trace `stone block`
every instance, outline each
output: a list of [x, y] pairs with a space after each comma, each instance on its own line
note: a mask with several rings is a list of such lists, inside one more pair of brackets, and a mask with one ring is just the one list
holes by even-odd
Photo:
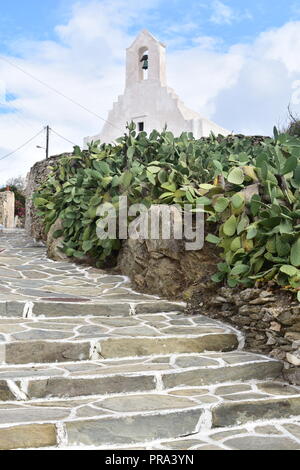
[[201, 369], [196, 370], [172, 373], [172, 374], [165, 373], [162, 378], [165, 388], [173, 388], [181, 386], [202, 386], [226, 382], [237, 381], [243, 376], [243, 381], [255, 379], [260, 380], [264, 379], [267, 377], [275, 377], [281, 374], [282, 364], [278, 362], [272, 362], [268, 361], [266, 362], [262, 362], [252, 363], [229, 367], [222, 367], [211, 369]]
[[12, 401], [16, 399], [12, 392], [10, 390], [8, 386], [6, 381], [1, 380], [0, 383], [0, 402], [5, 401]]
[[39, 425], [31, 424], [33, 425], [29, 425], [1, 428], [0, 431], [0, 450], [9, 450], [31, 448], [39, 448], [57, 446], [56, 429], [54, 424], [43, 424]]
[[260, 436], [249, 436], [245, 437], [235, 437], [237, 438], [227, 440], [224, 444], [233, 450], [242, 450], [247, 451], [251, 450], [262, 451], [268, 451], [291, 450], [300, 450], [300, 444], [293, 440], [289, 438], [285, 437], [265, 437], [261, 438]]
[[18, 342], [8, 343], [6, 346], [6, 354], [5, 363], [10, 364], [46, 363], [57, 362], [89, 360], [90, 356], [90, 343], [88, 342], [81, 343], [61, 342], [30, 341], [28, 342]]
[[248, 422], [258, 420], [264, 420], [281, 419], [295, 417], [300, 414], [300, 396], [293, 398], [289, 398], [273, 399], [257, 401], [240, 402], [224, 403], [213, 409], [213, 427], [222, 427], [238, 425], [242, 425]]
[[130, 312], [130, 304], [125, 302], [121, 303], [114, 303], [109, 301], [106, 303], [97, 303], [93, 304], [85, 303], [53, 302], [37, 302], [34, 304], [33, 311], [34, 315], [41, 316], [55, 317], [64, 316], [116, 316], [121, 315], [128, 316]]
[[201, 414], [201, 410], [191, 410], [180, 412], [173, 412], [166, 414], [127, 416], [129, 417], [104, 418], [97, 420], [71, 422], [67, 422], [66, 426], [69, 445], [82, 445], [101, 446], [106, 445], [129, 444], [160, 439], [166, 439], [175, 438], [194, 433], [197, 427]]
[[197, 337], [187, 338], [182, 337], [160, 338], [110, 338], [100, 342], [101, 348], [101, 356], [105, 358], [137, 356], [145, 356], [155, 354], [168, 354], [193, 353], [207, 351], [233, 351], [238, 345], [237, 337], [233, 334], [215, 334], [213, 335], [205, 335]]
[[88, 378], [62, 378], [58, 377], [54, 378], [50, 378], [45, 380], [31, 381], [28, 386], [28, 396], [31, 398], [44, 398], [55, 397], [59, 398], [70, 397], [75, 397], [93, 395], [102, 395], [118, 393], [141, 392], [155, 390], [156, 384], [154, 376], [127, 376], [115, 375], [115, 376]]

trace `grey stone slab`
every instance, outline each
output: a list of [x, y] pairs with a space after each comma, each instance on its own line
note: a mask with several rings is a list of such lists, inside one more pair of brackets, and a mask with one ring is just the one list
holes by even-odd
[[83, 303], [45, 302], [36, 302], [33, 309], [33, 313], [38, 316], [48, 316], [52, 317], [67, 316], [89, 316], [93, 315], [98, 316], [111, 316], [109, 315], [115, 316], [122, 315], [126, 316], [129, 315], [130, 309], [130, 304], [122, 303], [116, 304], [118, 303], [107, 304], [109, 303], [101, 303], [93, 304]]
[[211, 395], [202, 395], [199, 397], [198, 398], [202, 405], [203, 404], [209, 404], [218, 403], [220, 401], [219, 398], [216, 397]]
[[87, 360], [90, 358], [90, 342], [81, 343], [61, 342], [31, 341], [29, 341], [31, 342], [20, 342], [8, 343], [6, 346], [6, 353], [5, 362], [8, 364], [46, 363]]
[[209, 438], [218, 441], [222, 441], [226, 439], [227, 438], [233, 437], [235, 435], [245, 434], [248, 433], [247, 429], [241, 429], [235, 430], [231, 429], [231, 430], [220, 432], [214, 433], [209, 435]]
[[164, 357], [159, 357], [151, 360], [151, 363], [154, 364], [169, 364], [170, 362], [170, 357], [168, 356]]
[[233, 385], [218, 387], [216, 388], [215, 393], [217, 395], [223, 396], [228, 395], [235, 394], [235, 393], [251, 391], [252, 389], [253, 388], [249, 385], [243, 384], [235, 384], [237, 385]]
[[127, 327], [134, 326], [139, 324], [138, 320], [135, 318], [128, 317], [122, 318], [123, 317], [110, 318], [102, 317], [100, 318], [94, 318], [90, 320], [94, 323], [98, 325], [99, 324], [110, 327], [119, 327], [119, 328], [123, 327]]
[[273, 361], [267, 361], [254, 364], [244, 364], [234, 367], [222, 367], [211, 369], [199, 368], [198, 370], [186, 371], [170, 374], [163, 374], [162, 380], [166, 388], [173, 388], [181, 386], [203, 386], [211, 384], [215, 384], [232, 381], [239, 381], [242, 376], [244, 381], [254, 379], [259, 380], [264, 379], [267, 377], [276, 377], [281, 373], [282, 367], [281, 363]]
[[242, 425], [250, 421], [261, 420], [281, 419], [288, 418], [295, 416], [299, 416], [300, 412], [300, 396], [293, 398], [261, 400], [257, 401], [239, 402], [225, 402], [213, 409], [213, 427], [221, 427], [237, 425]]
[[276, 427], [275, 426], [267, 425], [265, 426], [257, 426], [255, 429], [255, 433], [265, 435], [282, 435], [282, 432], [278, 431]]
[[136, 356], [145, 356], [155, 354], [173, 354], [201, 352], [210, 350], [229, 351], [235, 349], [238, 344], [236, 336], [232, 334], [222, 334], [218, 335], [206, 335], [190, 338], [179, 337], [159, 338], [110, 338], [104, 341], [100, 341], [101, 347], [101, 355], [105, 358]]
[[90, 404], [92, 400], [91, 400], [90, 396], [89, 398], [79, 398], [76, 400], [72, 400], [68, 399], [62, 400], [56, 399], [58, 400], [51, 400], [47, 399], [47, 401], [28, 401], [24, 403], [26, 403], [26, 407], [34, 407], [38, 406], [40, 409], [41, 407], [48, 408], [62, 408], [70, 410], [84, 405], [85, 404]]
[[[18, 324], [0, 324], [0, 332], [1, 333], [4, 334], [18, 333], [19, 332], [26, 331], [26, 329], [25, 327]], [[5, 340], [5, 338], [3, 335], [3, 340]], [[0, 333], [0, 337], [1, 337], [1, 335]]]
[[176, 361], [176, 365], [183, 368], [196, 367], [217, 366], [219, 365], [218, 361], [213, 359], [208, 358], [204, 358], [198, 355], [199, 356], [181, 357], [177, 358]]
[[219, 328], [211, 327], [203, 327], [205, 326], [197, 327], [188, 326], [184, 327], [174, 326], [174, 327], [163, 328], [163, 333], [166, 335], [196, 335], [200, 333], [201, 331], [201, 334], [212, 334], [217, 333], [221, 334], [225, 332], [225, 329], [220, 327]]
[[84, 406], [76, 410], [76, 417], [80, 418], [87, 417], [95, 417], [109, 414], [109, 412], [107, 410], [106, 412], [99, 410], [95, 409], [95, 408], [88, 405], [86, 406]]
[[3, 401], [15, 400], [16, 399], [12, 392], [10, 390], [8, 386], [6, 381], [2, 380], [0, 380], [0, 402]]
[[232, 449], [239, 450], [267, 450], [272, 451], [277, 450], [300, 450], [300, 444], [293, 440], [285, 437], [264, 437], [262, 440], [261, 436], [249, 436], [245, 437], [237, 437], [233, 439], [229, 439], [224, 444]]
[[249, 353], [251, 354], [242, 353], [242, 352], [238, 354], [235, 353], [226, 357], [223, 358], [226, 363], [231, 364], [235, 364], [254, 361], [260, 361], [265, 360], [261, 357], [263, 356], [256, 355]]
[[17, 288], [17, 293], [24, 295], [22, 296], [32, 297], [33, 299], [44, 298], [55, 297], [64, 298], [66, 299], [74, 297], [74, 295], [66, 294], [56, 294], [49, 290], [47, 291], [38, 289], [22, 288]]
[[49, 278], [49, 274], [41, 271], [33, 270], [32, 269], [30, 266], [28, 270], [22, 269], [21, 270], [25, 276], [26, 278], [36, 280]]
[[160, 336], [160, 333], [155, 331], [155, 330], [147, 326], [131, 326], [133, 327], [115, 328], [112, 332], [113, 335], [124, 336], [134, 336], [136, 337], [141, 336], [139, 337], [146, 336], [152, 337], [156, 336]]
[[156, 301], [144, 303], [140, 303], [135, 307], [136, 314], [158, 313], [179, 312], [184, 312], [185, 310], [185, 306], [181, 304], [174, 303], [166, 301], [156, 300]]
[[96, 326], [92, 325], [86, 325], [88, 326], [83, 326], [77, 329], [77, 332], [81, 335], [83, 335], [91, 337], [96, 337], [99, 335], [104, 335], [108, 330], [107, 328], [103, 327]]
[[206, 444], [204, 441], [193, 439], [184, 439], [175, 441], [167, 442], [161, 442], [160, 446], [165, 449], [176, 450], [188, 450], [192, 448], [193, 447], [201, 445]]
[[5, 268], [0, 268], [0, 276], [6, 278], [14, 279], [18, 279], [22, 278], [21, 274], [18, 272], [17, 271]]
[[187, 396], [196, 397], [205, 395], [209, 393], [209, 391], [208, 389], [200, 388], [196, 388], [194, 389], [183, 389], [173, 390], [169, 392], [170, 395], [183, 396]]
[[136, 317], [139, 321], [148, 322], [152, 322], [150, 323], [157, 322], [165, 322], [168, 320], [168, 316], [151, 314], [150, 315], [144, 314], [146, 315], [139, 315]]
[[31, 398], [42, 398], [51, 397], [55, 398], [75, 397], [93, 395], [102, 395], [115, 393], [140, 392], [154, 390], [156, 385], [155, 378], [152, 376], [124, 376], [117, 375], [93, 378], [49, 378], [48, 380], [30, 381], [28, 388], [28, 396]]
[[184, 318], [186, 319], [174, 320], [170, 320], [170, 325], [177, 326], [193, 326], [189, 318]]
[[114, 284], [122, 282], [124, 282], [124, 278], [120, 276], [115, 275], [111, 276], [101, 276], [101, 271], [99, 271], [94, 274], [99, 274], [98, 281], [99, 283], [104, 284], [108, 284], [112, 283]]
[[194, 432], [202, 412], [198, 410], [189, 410], [187, 411], [175, 412], [159, 415], [153, 415], [110, 418], [104, 418], [97, 420], [87, 421], [67, 422], [66, 426], [69, 444], [72, 445], [96, 445], [132, 444], [144, 441], [150, 441], [160, 439], [168, 439], [180, 437]]
[[67, 409], [66, 410], [62, 409], [48, 408], [33, 407], [31, 408], [18, 409], [6, 410], [0, 410], [0, 425], [7, 424], [27, 423], [34, 422], [44, 422], [57, 420], [61, 420], [68, 417], [71, 411]]
[[6, 312], [5, 316], [12, 317], [22, 317], [25, 305], [25, 301], [23, 302], [7, 301], [6, 308]]
[[91, 363], [81, 362], [77, 362], [79, 363], [69, 364], [65, 364], [63, 365], [64, 369], [65, 369], [70, 372], [81, 372], [85, 371], [85, 372], [98, 370], [99, 371], [103, 370], [105, 368], [100, 364]]
[[223, 397], [225, 400], [232, 401], [239, 401], [258, 400], [268, 398], [271, 396], [266, 394], [262, 394], [251, 392], [248, 393], [236, 393], [231, 395], [227, 395]]
[[67, 332], [50, 330], [44, 330], [34, 329], [27, 331], [10, 335], [12, 336], [12, 337], [15, 341], [38, 340], [56, 340], [69, 338], [75, 335], [71, 332]]
[[44, 287], [45, 281], [36, 280], [30, 279], [21, 279], [23, 280], [15, 281], [14, 284], [14, 288], [18, 287], [21, 288], [27, 288], [32, 289]]
[[283, 425], [284, 428], [296, 438], [299, 440], [300, 440], [300, 422], [297, 426], [297, 424], [289, 423], [291, 424], [287, 424]]
[[204, 316], [200, 315], [202, 316], [192, 316], [187, 318], [189, 318], [195, 323], [201, 325], [218, 325], [218, 323], [214, 320], [208, 317]]
[[37, 448], [52, 447], [57, 445], [56, 429], [54, 424], [30, 424], [32, 425], [8, 427], [0, 429], [0, 450], [9, 450], [31, 448]]
[[0, 402], [0, 410], [6, 410], [22, 408], [23, 410], [24, 406], [20, 404], [21, 405], [14, 403], [10, 403], [3, 401], [5, 402]]
[[125, 412], [142, 411], [165, 410], [170, 409], [190, 408], [195, 406], [195, 402], [186, 398], [173, 397], [168, 395], [155, 394], [155, 395], [126, 396], [114, 398], [108, 398], [101, 402], [101, 407], [113, 411]]
[[100, 367], [92, 369], [84, 370], [83, 371], [83, 367], [81, 371], [71, 373], [72, 377], [90, 375], [108, 375], [121, 373], [125, 374], [135, 372], [139, 372], [142, 374], [148, 372], [164, 371], [171, 369], [171, 366], [164, 364], [159, 364], [155, 365], [151, 364], [145, 364], [129, 364], [116, 366], [104, 367], [100, 368]]
[[283, 384], [268, 382], [270, 383], [257, 384], [257, 387], [260, 391], [274, 395], [282, 395], [280, 396], [289, 395], [296, 395], [300, 394], [300, 389], [295, 387], [289, 386], [288, 384], [282, 383]]
[[142, 301], [147, 299], [148, 298], [144, 297], [140, 294], [135, 294], [131, 293], [123, 294], [124, 293], [116, 294], [110, 293], [106, 293], [101, 296], [101, 297], [109, 302], [119, 302], [123, 301], [130, 302], [137, 302]]
[[[73, 329], [77, 327], [79, 323], [76, 324], [76, 322], [67, 324], [61, 323], [51, 323], [50, 321], [48, 321], [43, 322], [30, 322], [32, 323], [25, 325], [33, 329], [49, 330], [62, 331], [68, 331], [72, 334]], [[0, 329], [1, 331], [1, 326]]]
[[7, 370], [3, 372], [2, 373], [2, 369], [0, 369], [0, 379], [5, 380], [17, 380], [22, 378], [37, 377], [43, 377], [60, 376], [64, 374], [65, 372], [64, 370], [56, 369], [53, 368], [41, 369], [30, 368], [26, 369], [18, 369], [20, 368], [12, 370]]

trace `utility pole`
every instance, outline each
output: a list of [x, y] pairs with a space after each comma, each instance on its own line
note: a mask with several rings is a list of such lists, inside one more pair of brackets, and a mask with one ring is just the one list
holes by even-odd
[[48, 124], [46, 127], [46, 159], [49, 159], [49, 144], [50, 128]]

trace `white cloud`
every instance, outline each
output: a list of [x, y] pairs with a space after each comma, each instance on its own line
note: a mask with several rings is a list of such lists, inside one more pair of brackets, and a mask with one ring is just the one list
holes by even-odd
[[235, 15], [233, 9], [219, 0], [217, 0], [212, 3], [213, 12], [210, 19], [213, 23], [220, 24], [231, 24], [235, 17]]
[[210, 22], [220, 25], [227, 24], [229, 25], [236, 21], [240, 21], [246, 19], [250, 19], [253, 17], [248, 10], [241, 12], [237, 12], [232, 8], [219, 0], [212, 1], [212, 14], [210, 18]]
[[197, 38], [200, 44], [188, 50], [174, 52], [169, 56], [170, 68], [170, 83], [189, 106], [214, 120], [223, 127], [238, 133], [271, 135], [273, 125], [284, 124], [287, 117], [287, 109], [290, 102], [295, 113], [300, 114], [299, 92], [300, 64], [298, 57], [298, 53], [300, 46], [300, 22], [290, 22], [280, 27], [260, 34], [252, 43], [234, 45], [224, 52], [219, 51], [219, 45], [214, 38]]
[[[256, 134], [270, 134], [273, 125], [284, 119], [289, 102], [295, 92], [299, 95], [299, 90], [294, 88], [300, 77], [300, 64], [297, 56], [300, 46], [300, 22], [290, 22], [279, 28], [260, 34], [252, 43], [235, 45], [224, 51], [224, 44], [217, 38], [206, 36], [195, 36], [192, 46], [178, 44], [168, 55], [169, 83], [186, 103], [201, 114], [213, 119], [221, 125], [235, 131]], [[138, 17], [145, 17], [146, 24], [147, 9], [156, 4], [151, 0], [145, 0], [142, 5], [136, 0], [97, 1], [75, 5], [69, 21], [56, 27], [57, 41], [25, 41], [9, 45], [13, 52], [8, 59], [105, 118], [114, 101], [124, 88], [125, 70], [125, 50], [134, 38], [128, 32]], [[97, 134], [102, 126], [101, 121], [0, 60], [0, 80], [5, 81], [8, 92], [16, 97], [12, 103], [19, 112], [8, 114], [0, 114], [0, 157], [20, 145], [47, 124], [72, 141], [81, 144], [83, 136]], [[10, 177], [24, 174], [34, 162], [44, 157], [44, 150], [36, 149], [36, 145], [44, 146], [44, 140], [41, 135], [34, 143], [7, 160], [0, 161], [0, 185]], [[69, 150], [72, 146], [53, 135], [51, 139], [51, 154]], [[295, 103], [295, 111], [300, 110], [300, 106]]]

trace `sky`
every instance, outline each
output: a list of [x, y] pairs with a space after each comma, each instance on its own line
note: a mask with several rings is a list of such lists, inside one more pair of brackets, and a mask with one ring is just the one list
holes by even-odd
[[[6, 159], [1, 158], [21, 146], [49, 124], [61, 137], [52, 133], [50, 141], [50, 154], [72, 150], [72, 142], [81, 146], [84, 136], [98, 134], [104, 122], [93, 113], [105, 119], [114, 101], [124, 90], [125, 68], [125, 48], [131, 44], [139, 31], [146, 28], [167, 45], [168, 83], [189, 107], [234, 133], [272, 135], [273, 125], [282, 126], [286, 124], [289, 104], [294, 113], [300, 115], [300, 0], [255, 0], [250, 1], [222, 0], [203, 1], [199, 0], [78, 0], [9, 0], [0, 0], [0, 186], [12, 177], [25, 175], [35, 162], [44, 158], [45, 131], [23, 148]], [[86, 107], [90, 113], [46, 87], [43, 82]], [[37, 78], [40, 82], [23, 73], [20, 69]]]

